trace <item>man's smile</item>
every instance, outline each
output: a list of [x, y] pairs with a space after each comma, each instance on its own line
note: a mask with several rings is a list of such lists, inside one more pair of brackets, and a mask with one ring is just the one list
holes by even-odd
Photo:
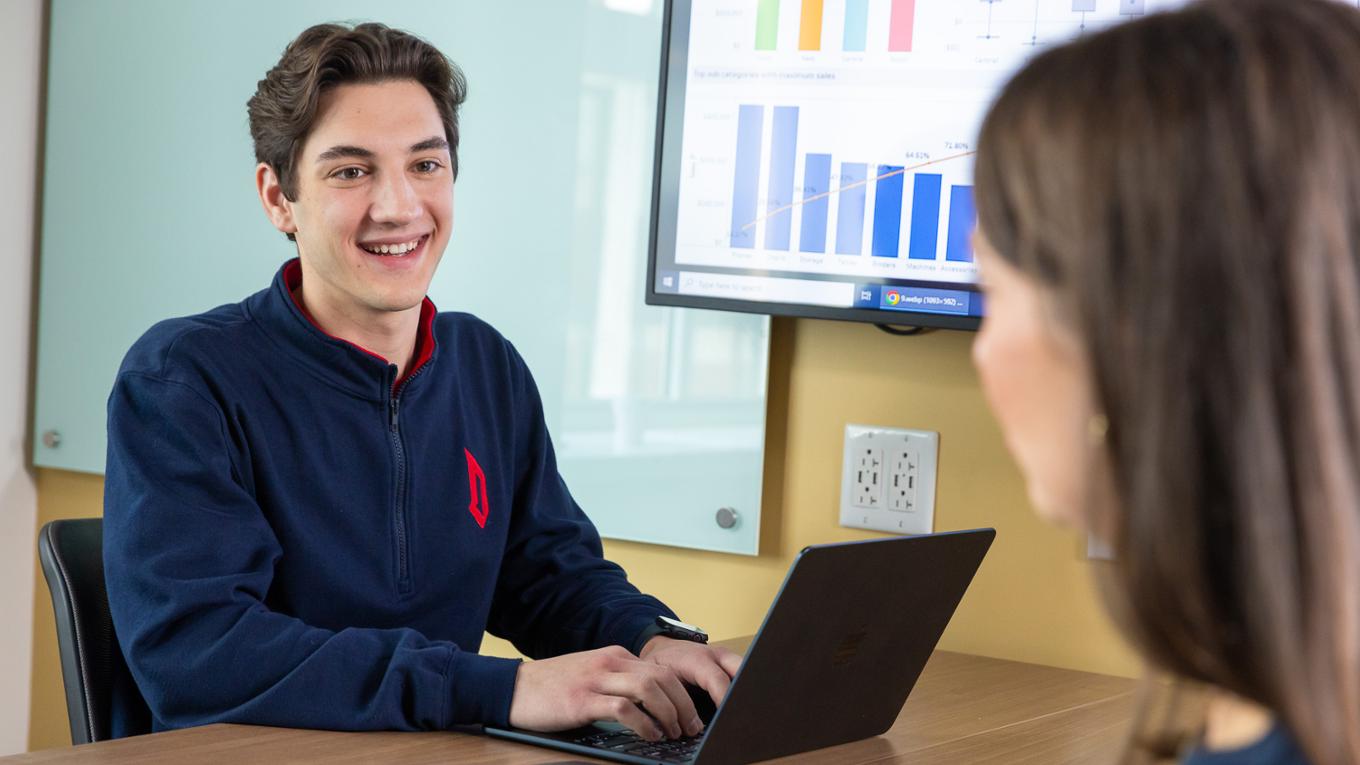
[[369, 253], [380, 256], [401, 257], [415, 253], [429, 238], [430, 234], [424, 234], [405, 241], [373, 241], [359, 243], [359, 247]]

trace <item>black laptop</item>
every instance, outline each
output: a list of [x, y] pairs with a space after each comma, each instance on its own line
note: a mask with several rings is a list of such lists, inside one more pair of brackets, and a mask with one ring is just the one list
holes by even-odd
[[540, 733], [514, 729], [485, 728], [489, 735], [620, 762], [719, 765], [747, 763], [790, 755], [879, 735], [892, 726], [996, 535], [992, 528], [806, 547], [793, 564], [722, 703], [700, 737], [649, 743], [618, 724], [604, 723], [561, 733]]

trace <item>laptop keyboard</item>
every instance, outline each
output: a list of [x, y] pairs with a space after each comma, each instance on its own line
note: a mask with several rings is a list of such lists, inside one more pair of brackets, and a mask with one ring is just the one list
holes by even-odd
[[690, 762], [703, 740], [703, 736], [682, 738], [668, 741], [648, 742], [629, 729], [618, 731], [604, 731], [581, 737], [575, 740], [575, 744], [643, 757], [682, 763]]

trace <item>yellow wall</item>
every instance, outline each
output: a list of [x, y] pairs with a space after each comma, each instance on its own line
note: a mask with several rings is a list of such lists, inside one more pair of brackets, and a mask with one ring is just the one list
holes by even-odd
[[[1111, 628], [1096, 601], [1081, 538], [1043, 525], [1030, 512], [1021, 481], [986, 410], [967, 354], [973, 334], [942, 331], [914, 337], [892, 337], [864, 324], [776, 319], [773, 334], [760, 555], [752, 558], [622, 542], [606, 543], [607, 555], [625, 567], [638, 586], [661, 597], [686, 619], [702, 625], [718, 638], [754, 633], [793, 556], [806, 544], [878, 536], [837, 525], [843, 428], [847, 422], [935, 430], [941, 432], [936, 530], [993, 526], [999, 537], [943, 639], [942, 648], [1132, 677], [1140, 665]], [[69, 744], [49, 596], [38, 577], [30, 749]], [[101, 513], [101, 477], [41, 469], [38, 480], [39, 522]], [[490, 654], [514, 652], [507, 644], [492, 639], [485, 648]], [[864, 586], [895, 586], [890, 582], [865, 582]]]
[[[55, 622], [50, 595], [40, 568], [35, 576], [32, 694], [29, 739], [29, 750], [69, 745], [71, 741], [55, 635]], [[53, 470], [39, 469], [37, 473], [38, 507], [38, 527], [52, 520], [102, 515], [103, 476]], [[36, 528], [33, 541], [36, 546]]]

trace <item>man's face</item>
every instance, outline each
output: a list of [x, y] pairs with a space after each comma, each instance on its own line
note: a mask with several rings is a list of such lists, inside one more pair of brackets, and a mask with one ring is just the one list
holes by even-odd
[[443, 124], [430, 94], [417, 81], [397, 80], [373, 84], [346, 84], [334, 87], [322, 97], [313, 129], [300, 151], [295, 168], [297, 201], [281, 203], [294, 230], [303, 270], [304, 293], [310, 310], [359, 322], [419, 307], [449, 239], [453, 213], [453, 175]]

